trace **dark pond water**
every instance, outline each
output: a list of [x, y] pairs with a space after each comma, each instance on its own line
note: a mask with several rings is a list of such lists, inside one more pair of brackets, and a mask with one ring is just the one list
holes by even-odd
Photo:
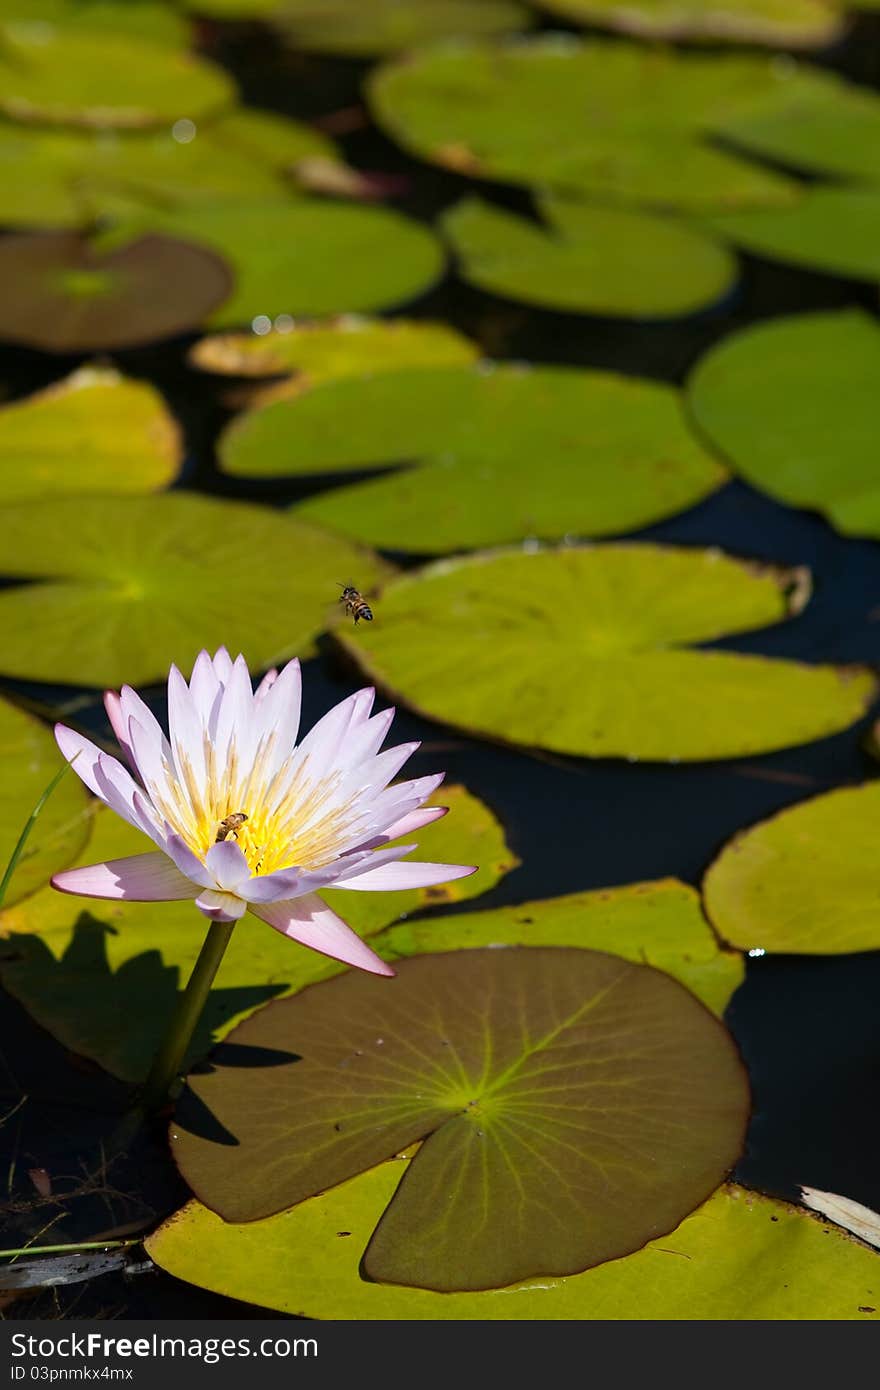
[[[533, 756], [464, 737], [400, 713], [399, 736], [425, 740], [412, 776], [445, 766], [449, 780], [462, 781], [498, 813], [523, 864], [480, 901], [481, 907], [672, 875], [696, 885], [710, 860], [731, 833], [807, 796], [878, 775], [862, 746], [867, 721], [833, 738], [754, 760], [671, 767]], [[880, 952], [839, 958], [771, 957], [752, 960], [726, 1017], [748, 1064], [754, 1090], [754, 1117], [738, 1178], [765, 1192], [793, 1198], [800, 1183], [838, 1192], [880, 1209], [880, 958]], [[644, 325], [531, 311], [468, 289], [450, 278], [407, 312], [451, 321], [480, 342], [491, 356], [587, 365], [678, 382], [708, 346], [743, 324], [789, 312], [854, 304], [877, 311], [876, 288], [746, 259], [736, 294], [709, 314], [678, 323]], [[814, 597], [798, 619], [729, 643], [737, 649], [822, 662], [867, 662], [880, 666], [880, 546], [840, 538], [819, 517], [782, 508], [739, 483], [732, 483], [700, 506], [639, 536], [688, 545], [716, 545], [734, 554], [811, 567]], [[0, 1114], [8, 1111], [24, 1091], [30, 1100], [0, 1130], [0, 1180], [9, 1188], [10, 1245], [32, 1236], [53, 1217], [28, 1210], [29, 1167], [68, 1165], [74, 1178], [119, 1096], [116, 1085], [60, 1048], [6, 997], [0, 1010]], [[353, 165], [404, 174], [409, 185], [395, 205], [426, 220], [461, 195], [463, 180], [412, 163], [369, 126], [357, 127], [359, 64], [284, 55], [255, 28], [204, 26], [204, 47], [233, 70], [248, 102], [316, 121], [345, 112], [357, 128], [338, 138]], [[183, 486], [282, 504], [305, 489], [248, 486], [216, 474], [213, 443], [226, 418], [219, 385], [184, 366], [185, 341], [116, 356], [125, 371], [160, 385], [187, 430], [188, 457]], [[9, 1309], [7, 1316], [277, 1316], [208, 1294], [155, 1272], [128, 1276], [117, 1273], [38, 1295]], [[161, 1213], [174, 1208], [184, 1195], [157, 1137], [113, 1183]], [[843, 44], [819, 60], [865, 83], [880, 87], [880, 20], [865, 17]], [[9, 398], [69, 372], [74, 361], [0, 350], [0, 387]], [[361, 682], [325, 654], [305, 667], [305, 721], [310, 722]], [[83, 709], [82, 693], [7, 683], [10, 692], [46, 704], [76, 699], [78, 720], [106, 734], [98, 696]], [[106, 1228], [108, 1206], [116, 1197], [99, 1189], [79, 1200], [63, 1239]], [[527, 211], [527, 197], [492, 186], [487, 195]]]

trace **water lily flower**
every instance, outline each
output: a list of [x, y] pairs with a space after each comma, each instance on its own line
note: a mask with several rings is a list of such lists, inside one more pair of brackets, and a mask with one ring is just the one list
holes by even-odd
[[60, 891], [93, 898], [145, 901], [190, 900], [211, 921], [231, 923], [249, 911], [286, 936], [331, 957], [376, 974], [395, 974], [317, 894], [326, 887], [358, 891], [413, 889], [446, 882], [474, 873], [474, 866], [405, 861], [416, 845], [383, 846], [440, 818], [447, 808], [423, 806], [443, 779], [443, 773], [392, 784], [392, 779], [420, 744], [411, 742], [379, 752], [395, 710], [372, 713], [375, 691], [363, 688], [331, 709], [297, 745], [301, 698], [300, 667], [296, 659], [265, 677], [255, 691], [243, 656], [233, 661], [222, 647], [214, 656], [200, 652], [189, 683], [173, 665], [168, 678], [168, 737], [142, 699], [129, 687], [105, 694], [106, 711], [130, 770], [79, 734], [60, 724], [54, 731], [63, 755], [94, 795], [155, 842], [156, 851], [59, 872], [51, 881]]

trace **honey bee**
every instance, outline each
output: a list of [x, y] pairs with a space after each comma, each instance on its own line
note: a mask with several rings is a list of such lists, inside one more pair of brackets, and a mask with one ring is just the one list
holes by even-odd
[[373, 621], [373, 615], [372, 611], [360, 592], [354, 587], [350, 585], [344, 586], [340, 585], [342, 592], [339, 600], [345, 607], [346, 613], [353, 617], [356, 626], [360, 619], [367, 621]]
[[214, 843], [220, 843], [228, 839], [236, 839], [236, 833], [248, 819], [247, 813], [235, 812], [225, 817], [219, 824]]

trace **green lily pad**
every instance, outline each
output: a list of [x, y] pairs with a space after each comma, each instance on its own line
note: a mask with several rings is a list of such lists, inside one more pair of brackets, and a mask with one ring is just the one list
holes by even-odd
[[276, 0], [276, 9], [270, 16], [274, 24], [295, 48], [314, 52], [369, 57], [405, 50], [441, 39], [451, 39], [463, 36], [512, 33], [529, 27], [533, 21], [530, 11], [513, 0], [317, 0]]
[[477, 346], [443, 322], [399, 319], [385, 320], [348, 315], [327, 322], [297, 323], [275, 328], [263, 335], [245, 333], [214, 335], [201, 340], [189, 350], [190, 363], [212, 373], [260, 378], [290, 374], [297, 378], [297, 390], [308, 390], [321, 381], [400, 369], [462, 365], [479, 357]]
[[157, 391], [149, 384], [127, 380], [111, 369], [89, 367], [80, 369], [64, 381], [34, 395], [0, 408], [0, 498], [5, 503], [66, 494], [103, 493], [142, 493], [160, 489], [174, 481], [183, 455], [180, 432]]
[[437, 46], [382, 66], [367, 82], [373, 115], [391, 136], [411, 152], [463, 174], [581, 195], [697, 211], [793, 203], [800, 193], [793, 181], [711, 145], [713, 127], [797, 78], [770, 58], [674, 54], [619, 43], [581, 42], [568, 36], [550, 35], [528, 41]]
[[0, 590], [0, 669], [5, 674], [35, 680], [93, 686], [141, 685], [164, 678], [172, 661], [189, 668], [200, 649], [226, 645], [245, 654], [252, 670], [307, 650], [335, 613], [336, 575], [355, 575], [365, 589], [389, 570], [373, 553], [266, 508], [180, 492], [155, 497], [51, 499], [2, 507], [0, 517], [4, 541], [1, 568], [6, 577], [37, 581]]
[[184, 17], [168, 5], [144, 0], [76, 0], [0, 0], [0, 25], [11, 22], [58, 26], [105, 33], [124, 34], [132, 38], [179, 47], [186, 45], [190, 37], [191, 24]]
[[722, 948], [703, 917], [699, 895], [689, 886], [670, 878], [653, 882], [576, 893], [555, 898], [435, 919], [424, 917], [389, 927], [372, 945], [388, 960], [431, 952], [514, 945], [582, 947], [603, 951], [662, 970], [681, 982], [720, 1018], [745, 975], [740, 953]]
[[717, 132], [748, 152], [813, 173], [872, 181], [880, 180], [880, 97], [869, 89], [851, 84], [831, 72], [802, 70], [797, 82], [782, 89], [774, 99], [724, 121]]
[[877, 827], [880, 822], [880, 783], [872, 782], [862, 786], [839, 789], [794, 806], [732, 838], [706, 873], [703, 887], [704, 899], [709, 917], [724, 939], [745, 949], [827, 955], [880, 949], [880, 872], [876, 852]]
[[185, 118], [196, 119], [233, 103], [237, 97], [233, 81], [223, 69], [186, 51], [138, 38], [136, 45], [127, 34], [96, 33], [88, 29], [8, 23], [0, 33], [0, 110], [17, 120], [102, 127], [146, 127]]
[[[736, 1048], [716, 1018], [669, 975], [600, 951], [536, 947], [429, 954], [399, 962], [395, 981], [349, 973], [258, 1011], [229, 1037], [236, 1048], [276, 1054], [277, 1064], [227, 1067], [221, 1052], [209, 1073], [191, 1076], [170, 1134], [175, 1160], [196, 1195], [230, 1221], [254, 1220], [275, 1213], [363, 1171], [417, 1140], [425, 1140], [372, 1236], [363, 1261], [369, 1278], [439, 1290], [492, 1288], [539, 1274], [569, 1274], [629, 1253], [676, 1224], [720, 1183], [740, 1152], [749, 1105], [747, 1082]], [[207, 1112], [212, 1116], [211, 1139], [198, 1119]]]
[[280, 314], [321, 316], [354, 311], [368, 312], [402, 303], [424, 292], [443, 272], [443, 254], [437, 239], [419, 223], [383, 208], [341, 205], [315, 199], [301, 198], [287, 202], [229, 203], [187, 208], [164, 214], [158, 211], [135, 215], [114, 233], [115, 240], [144, 230], [165, 232], [219, 252], [235, 270], [236, 284], [231, 296], [210, 320], [215, 326], [239, 327], [263, 316], [270, 320]]
[[[4, 226], [81, 228], [115, 207], [117, 201], [166, 207], [239, 198], [291, 202], [293, 186], [278, 167], [262, 163], [245, 149], [238, 123], [231, 118], [199, 129], [193, 139], [177, 139], [171, 129], [133, 133], [57, 130], [0, 123], [0, 168], [6, 187], [0, 217]], [[304, 148], [309, 140], [307, 129], [292, 122], [291, 145], [300, 133]]]
[[830, 1320], [879, 1321], [877, 1254], [834, 1226], [801, 1209], [731, 1184], [719, 1189], [671, 1234], [658, 1238], [634, 1254], [566, 1279], [546, 1278], [495, 1291], [442, 1294], [364, 1280], [359, 1265], [365, 1244], [407, 1169], [406, 1159], [393, 1159], [280, 1215], [255, 1223], [232, 1226], [194, 1200], [167, 1220], [145, 1243], [151, 1258], [170, 1274], [195, 1285], [292, 1315], [328, 1320], [556, 1320], [645, 1320]]
[[835, 275], [875, 281], [880, 279], [880, 190], [814, 186], [807, 191], [798, 206], [786, 209], [756, 209], [711, 217], [704, 222], [707, 227], [740, 248], [759, 256]]
[[[128, 1081], [142, 1081], [167, 1029], [176, 1000], [194, 964], [204, 937], [204, 920], [191, 903], [128, 903], [78, 899], [47, 887], [23, 904], [0, 913], [0, 980], [38, 1022], [70, 1049]], [[450, 808], [448, 816], [418, 832], [419, 851], [427, 860], [480, 863], [476, 875], [439, 888], [401, 892], [354, 893], [336, 889], [325, 898], [362, 935], [371, 935], [403, 916], [436, 903], [480, 896], [518, 863], [505, 842], [502, 829], [486, 806], [459, 786], [441, 787], [432, 801]], [[286, 939], [249, 915], [237, 927], [188, 1054], [190, 1064], [262, 1002], [340, 973], [345, 967]], [[154, 846], [110, 811], [97, 810], [93, 836], [78, 857], [83, 864], [145, 852]], [[28, 885], [21, 867], [13, 883], [32, 888], [69, 862], [81, 847], [78, 841], [63, 862], [34, 862], [41, 875]], [[692, 968], [696, 978], [721, 981], [721, 971], [712, 967], [704, 941]], [[15, 813], [22, 822], [31, 805], [17, 788]], [[119, 1028], [119, 1017], [136, 1020], [136, 1026]], [[71, 777], [60, 785], [80, 788], [79, 780]]]
[[141, 345], [174, 336], [200, 323], [210, 311], [227, 298], [232, 282], [227, 264], [210, 251], [168, 237], [149, 235], [102, 255], [85, 238], [66, 232], [8, 235], [0, 239], [0, 277], [5, 288], [0, 304], [0, 339], [58, 353]]
[[699, 232], [669, 218], [625, 209], [547, 199], [540, 206], [552, 225], [546, 229], [475, 197], [461, 201], [443, 218], [442, 227], [459, 259], [459, 273], [472, 284], [508, 298], [557, 310], [641, 318], [666, 317], [691, 313], [719, 300], [736, 283], [736, 260], [714, 241]]
[[223, 434], [219, 447], [220, 468], [238, 476], [321, 475], [418, 461], [419, 467], [325, 493], [300, 505], [302, 515], [323, 516], [331, 528], [397, 551], [440, 552], [533, 535], [556, 538], [575, 532], [596, 535], [633, 530], [701, 501], [726, 479], [723, 471], [687, 429], [676, 390], [663, 384], [572, 368], [482, 365], [388, 372], [320, 383], [304, 395], [277, 401], [239, 417]]
[[632, 544], [489, 553], [439, 562], [389, 583], [375, 604], [376, 620], [367, 632], [336, 629], [335, 638], [382, 687], [425, 716], [484, 736], [575, 755], [671, 761], [736, 757], [800, 744], [847, 727], [862, 715], [877, 691], [875, 679], [866, 670], [809, 665], [730, 652], [693, 650], [693, 644], [765, 627], [799, 610], [785, 595], [798, 585], [796, 572], [771, 571], [709, 551]]
[[753, 43], [804, 49], [823, 47], [839, 37], [845, 26], [843, 11], [823, 0], [538, 0], [542, 8], [567, 19], [642, 37], [675, 40], [686, 39], [712, 42]]
[[699, 362], [689, 381], [689, 402], [698, 426], [749, 483], [787, 505], [820, 509], [836, 527], [846, 534], [880, 537], [880, 479], [877, 468], [877, 439], [880, 432], [880, 331], [873, 317], [853, 309], [838, 312], [801, 315], [759, 324], [722, 341]]
[[[6, 700], [0, 700], [0, 755], [4, 771], [0, 789], [0, 876], [4, 872], [26, 821], [59, 767], [59, 754], [50, 730]], [[78, 778], [68, 775], [57, 785], [34, 825], [6, 892], [5, 905], [11, 905], [42, 887], [52, 874], [69, 866], [77, 857], [88, 839], [91, 823], [89, 800]]]

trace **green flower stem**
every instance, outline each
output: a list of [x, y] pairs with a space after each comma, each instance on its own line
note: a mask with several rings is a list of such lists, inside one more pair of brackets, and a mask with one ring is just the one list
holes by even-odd
[[43, 808], [54, 790], [66, 774], [79, 753], [70, 761], [64, 763], [41, 795], [26, 822], [12, 853], [0, 883], [0, 905], [4, 900], [8, 887], [25, 847], [26, 843]]
[[211, 924], [185, 990], [178, 1002], [167, 1035], [154, 1060], [138, 1102], [138, 1109], [143, 1112], [152, 1113], [161, 1109], [167, 1101], [172, 1087], [180, 1072], [194, 1032], [202, 1013], [210, 989], [231, 937], [235, 922]]

